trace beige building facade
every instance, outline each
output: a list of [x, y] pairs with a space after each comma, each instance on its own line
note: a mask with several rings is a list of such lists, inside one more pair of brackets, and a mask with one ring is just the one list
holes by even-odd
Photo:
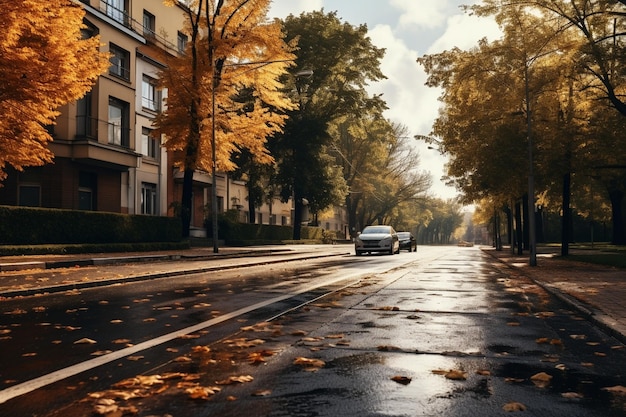
[[[111, 53], [109, 70], [100, 77], [90, 92], [76, 102], [63, 107], [55, 125], [49, 128], [54, 140], [49, 146], [55, 155], [54, 163], [39, 167], [30, 167], [21, 172], [9, 169], [7, 178], [0, 189], [0, 204], [163, 216], [174, 215], [182, 194], [182, 172], [173, 166], [160, 138], [153, 134], [152, 120], [166, 106], [167, 92], [157, 89], [158, 72], [164, 67], [163, 54], [182, 54], [189, 36], [184, 33], [185, 14], [181, 7], [166, 7], [161, 0], [73, 0], [85, 9], [83, 36], [100, 36], [102, 50]], [[248, 219], [247, 191], [243, 182], [232, 180], [226, 173], [217, 173], [218, 213], [231, 209], [239, 211], [241, 222]], [[194, 181], [191, 235], [206, 236], [204, 222], [210, 207], [212, 182], [210, 173], [195, 172]], [[277, 200], [256, 209], [255, 223], [266, 224], [291, 225], [293, 214], [293, 202], [283, 203]], [[347, 222], [341, 215], [334, 215], [327, 219], [320, 219], [320, 225], [330, 230], [342, 230]]]

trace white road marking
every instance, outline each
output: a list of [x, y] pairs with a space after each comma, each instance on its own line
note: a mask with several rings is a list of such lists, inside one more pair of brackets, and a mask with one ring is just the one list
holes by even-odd
[[370, 269], [366, 273], [362, 269], [349, 273], [342, 271], [337, 272], [341, 276], [329, 277], [322, 281], [309, 285], [305, 285], [289, 293], [263, 301], [254, 304], [203, 322], [132, 346], [58, 370], [42, 376], [10, 387], [0, 391], [0, 404], [43, 387], [92, 369], [173, 340], [182, 336], [199, 331], [250, 312], [324, 286], [378, 272], [382, 272], [389, 269], [389, 265], [382, 264]]

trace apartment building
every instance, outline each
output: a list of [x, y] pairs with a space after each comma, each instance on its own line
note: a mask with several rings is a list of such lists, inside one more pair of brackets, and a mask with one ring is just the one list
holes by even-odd
[[0, 190], [0, 204], [157, 215], [165, 214], [168, 207], [164, 166], [167, 162], [167, 155], [161, 147], [159, 138], [151, 136], [151, 120], [161, 109], [163, 96], [156, 88], [156, 74], [163, 64], [159, 58], [163, 53], [176, 54], [186, 36], [178, 31], [183, 27], [184, 17], [182, 8], [164, 6], [162, 0], [81, 0], [81, 4], [86, 12], [83, 33], [85, 37], [99, 35], [103, 49], [111, 54], [111, 65], [107, 73], [102, 75], [89, 93], [76, 102], [63, 107], [55, 125], [49, 128], [54, 140], [49, 146], [55, 156], [54, 163], [39, 167], [31, 167], [22, 172], [10, 171]]
[[[111, 54], [109, 70], [99, 78], [92, 90], [79, 100], [61, 108], [55, 125], [49, 128], [54, 139], [50, 147], [55, 156], [54, 163], [39, 167], [28, 167], [22, 173], [8, 168], [8, 176], [0, 190], [0, 204], [152, 215], [174, 215], [176, 203], [181, 201], [183, 173], [173, 165], [159, 137], [153, 134], [152, 120], [162, 110], [168, 94], [156, 88], [158, 73], [164, 66], [163, 54], [181, 54], [189, 37], [183, 32], [185, 17], [182, 7], [166, 7], [161, 0], [73, 0], [86, 10], [84, 37], [99, 35], [103, 49]], [[204, 221], [210, 206], [212, 181], [210, 173], [195, 172], [194, 180], [191, 235], [205, 236]], [[245, 183], [234, 181], [225, 173], [217, 173], [218, 213], [230, 209], [241, 210], [241, 221], [248, 220]], [[256, 223], [289, 225], [293, 216], [293, 204], [276, 201], [259, 208], [255, 215]], [[333, 220], [330, 229], [341, 227]]]

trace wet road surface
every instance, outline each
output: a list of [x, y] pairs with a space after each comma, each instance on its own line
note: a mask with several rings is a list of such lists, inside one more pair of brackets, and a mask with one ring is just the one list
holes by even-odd
[[[624, 397], [619, 388], [626, 385], [626, 352], [623, 345], [599, 331], [535, 285], [487, 258], [476, 248], [426, 248], [396, 256], [347, 257], [340, 262], [319, 260], [314, 263], [180, 277], [43, 297], [31, 297], [3, 302], [0, 369], [3, 388], [15, 386], [49, 372], [122, 351], [121, 357], [0, 404], [0, 415], [84, 416], [96, 412], [102, 415], [177, 416], [383, 416], [499, 416], [507, 409], [523, 408], [532, 416], [626, 416]], [[132, 348], [168, 334], [171, 339], [134, 353]]]

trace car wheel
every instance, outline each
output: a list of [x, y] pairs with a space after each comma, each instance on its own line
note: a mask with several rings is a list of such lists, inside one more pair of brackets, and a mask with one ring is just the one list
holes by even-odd
[[363, 253], [357, 250], [356, 252], [355, 250], [356, 256], [361, 256]]

